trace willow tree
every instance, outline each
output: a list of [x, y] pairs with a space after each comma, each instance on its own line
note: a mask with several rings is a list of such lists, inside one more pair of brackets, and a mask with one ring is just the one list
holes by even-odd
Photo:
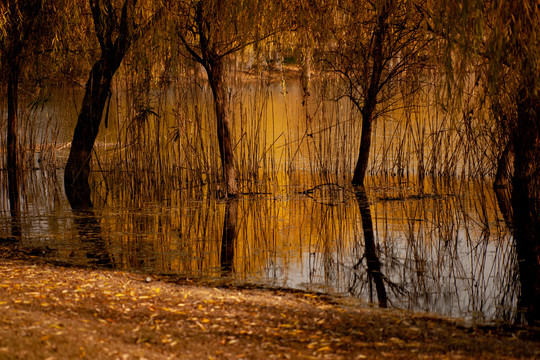
[[370, 153], [373, 124], [387, 108], [386, 104], [397, 95], [410, 95], [419, 88], [415, 86], [400, 87], [401, 84], [411, 84], [417, 80], [409, 81], [416, 78], [425, 65], [425, 51], [430, 39], [425, 30], [424, 16], [418, 9], [423, 6], [424, 1], [374, 0], [376, 1], [351, 1], [339, 2], [334, 9], [333, 23], [328, 24], [331, 34], [324, 45], [327, 50], [323, 54], [323, 59], [330, 69], [341, 78], [343, 86], [342, 95], [349, 98], [361, 115], [361, 128], [359, 152], [352, 180], [353, 185], [363, 185], [365, 179]]
[[448, 84], [453, 93], [459, 93], [471, 79], [469, 70], [473, 69], [478, 76], [476, 80], [483, 89], [482, 98], [483, 104], [489, 108], [499, 130], [492, 135], [503, 140], [493, 141], [500, 154], [498, 174], [495, 185], [505, 184], [505, 175], [509, 180], [512, 227], [519, 262], [521, 286], [520, 310], [531, 323], [540, 324], [540, 307], [537, 300], [540, 295], [540, 30], [537, 26], [540, 20], [540, 4], [526, 0], [506, 1], [453, 1], [435, 1], [423, 9], [432, 19], [430, 28], [444, 43], [445, 68], [449, 78]]
[[89, 182], [91, 157], [93, 148], [99, 129], [107, 100], [111, 95], [111, 82], [130, 46], [148, 30], [159, 16], [160, 11], [154, 12], [141, 6], [137, 6], [137, 0], [125, 0], [118, 5], [111, 0], [89, 0], [96, 36], [99, 43], [99, 57], [93, 65], [86, 83], [85, 92], [74, 133], [69, 156], [65, 169], [64, 183], [67, 196], [73, 208], [87, 208], [92, 207]]
[[18, 173], [19, 169], [18, 152], [18, 100], [19, 78], [23, 64], [24, 58], [32, 48], [31, 41], [35, 36], [36, 29], [40, 19], [39, 15], [42, 9], [42, 0], [25, 1], [11, 0], [1, 0], [0, 5], [1, 21], [0, 26], [1, 62], [3, 71], [2, 78], [7, 80], [7, 158], [9, 198], [11, 213], [16, 216], [19, 211], [19, 198]]
[[484, 12], [490, 21], [487, 30], [483, 35], [483, 57], [488, 60], [484, 63], [486, 74], [485, 83], [487, 94], [494, 104], [501, 98], [511, 99], [509, 106], [516, 110], [508, 116], [501, 116], [496, 111], [494, 118], [505, 119], [500, 128], [509, 132], [509, 148], [513, 154], [513, 171], [511, 175], [511, 194], [513, 233], [516, 239], [516, 247], [520, 268], [521, 292], [520, 307], [530, 324], [540, 324], [540, 305], [537, 300], [540, 296], [540, 30], [538, 26], [540, 19], [540, 5], [536, 2], [518, 0], [513, 2], [496, 1], [484, 5]]
[[262, 24], [269, 20], [265, 15], [269, 13], [269, 7], [275, 2], [232, 0], [234, 1], [214, 0], [207, 1], [195, 0], [182, 2], [177, 5], [178, 23], [177, 33], [180, 41], [192, 59], [204, 68], [213, 94], [217, 136], [225, 185], [225, 197], [235, 197], [239, 195], [232, 134], [233, 133], [231, 111], [230, 94], [227, 84], [227, 57], [273, 34], [276, 30], [272, 28], [264, 28]]

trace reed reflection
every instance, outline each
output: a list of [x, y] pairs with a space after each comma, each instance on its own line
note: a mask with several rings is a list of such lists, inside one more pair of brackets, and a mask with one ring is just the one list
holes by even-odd
[[376, 290], [379, 306], [385, 309], [388, 305], [386, 289], [384, 283], [385, 276], [381, 271], [381, 264], [377, 254], [377, 250], [375, 244], [375, 238], [371, 213], [367, 196], [364, 188], [355, 188], [355, 194], [361, 216], [364, 236], [365, 250], [364, 255], [354, 267], [355, 271], [360, 266], [364, 257], [365, 257], [367, 265], [367, 272], [370, 283], [370, 289], [372, 285], [374, 281]]
[[[514, 321], [521, 310], [524, 318], [530, 303], [534, 305], [535, 294], [528, 289], [535, 280], [534, 270], [521, 270], [521, 279], [517, 272], [534, 249], [519, 250], [523, 263], [517, 264], [517, 247], [525, 243], [515, 243], [495, 209], [496, 201], [490, 185], [463, 183], [458, 186], [426, 183], [423, 191], [395, 186], [370, 186], [371, 207], [364, 191], [353, 192], [338, 186], [320, 186], [306, 197], [299, 196], [294, 188], [291, 197], [257, 196], [225, 201], [196, 196], [203, 192], [171, 191], [169, 202], [159, 201], [154, 193], [134, 193], [118, 184], [112, 187], [123, 191], [107, 197], [105, 185], [94, 190], [95, 210], [67, 209], [59, 182], [42, 172], [33, 172], [21, 178], [22, 227], [23, 233], [22, 246], [50, 259], [85, 266], [105, 266], [164, 274], [175, 274], [192, 278], [223, 277], [222, 281], [264, 282], [271, 285], [336, 292], [350, 291], [352, 295], [367, 299], [378, 305], [425, 311], [483, 321]], [[2, 236], [10, 238], [9, 215], [3, 219]], [[2, 194], [6, 207], [8, 194], [5, 188]], [[7, 171], [1, 175], [7, 180]]]
[[234, 256], [237, 236], [238, 198], [229, 198], [226, 203], [222, 237], [220, 261], [222, 276], [226, 276], [234, 272]]

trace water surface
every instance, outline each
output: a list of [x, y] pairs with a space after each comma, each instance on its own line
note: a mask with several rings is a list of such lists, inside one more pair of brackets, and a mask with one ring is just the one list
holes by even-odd
[[[263, 286], [293, 288], [356, 297], [367, 303], [429, 312], [481, 321], [509, 320], [515, 315], [518, 290], [516, 257], [512, 238], [497, 208], [495, 196], [488, 183], [476, 182], [425, 184], [421, 193], [415, 183], [372, 183], [361, 200], [352, 188], [329, 184], [310, 189], [302, 186], [284, 188], [280, 193], [244, 196], [236, 200], [217, 200], [204, 196], [196, 199], [176, 191], [164, 202], [147, 202], [141, 207], [112, 202], [105, 207], [83, 212], [73, 212], [63, 197], [60, 180], [54, 186], [44, 185], [46, 174], [37, 172], [27, 191], [35, 191], [29, 207], [21, 214], [22, 235], [19, 245], [51, 260], [86, 266], [96, 266], [197, 279], [214, 282], [259, 284]], [[9, 212], [4, 205], [0, 225], [0, 238], [11, 234]]]
[[[320, 101], [316, 95], [322, 88], [314, 88], [310, 99], [303, 96], [298, 82], [273, 82], [242, 87], [232, 92], [237, 159], [242, 196], [236, 200], [220, 200], [214, 195], [219, 188], [220, 166], [209, 94], [207, 86], [171, 87], [141, 107], [132, 91], [117, 91], [111, 100], [109, 114], [97, 140], [93, 169], [94, 209], [81, 212], [72, 211], [64, 195], [62, 173], [81, 95], [80, 91], [61, 89], [42, 110], [27, 112], [36, 125], [24, 159], [30, 164], [22, 174], [20, 236], [17, 245], [51, 261], [221, 282], [292, 288], [350, 296], [366, 304], [417, 310], [483, 322], [516, 320], [520, 290], [518, 264], [512, 236], [500, 211], [490, 182], [462, 176], [418, 177], [419, 168], [431, 168], [433, 174], [445, 171], [461, 174], [478, 168], [468, 160], [452, 158], [453, 137], [426, 113], [414, 113], [415, 121], [425, 115], [425, 126], [415, 126], [415, 136], [404, 135], [412, 120], [399, 109], [376, 128], [370, 177], [364, 193], [347, 185], [358, 147], [356, 113], [346, 101]], [[0, 192], [0, 238], [10, 238], [14, 228], [8, 205], [6, 172], [2, 170]]]

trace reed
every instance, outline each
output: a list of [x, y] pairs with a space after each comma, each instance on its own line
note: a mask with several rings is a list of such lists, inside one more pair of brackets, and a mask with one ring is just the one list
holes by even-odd
[[[132, 193], [126, 199], [166, 199], [171, 192], [189, 189], [185, 193], [214, 195], [220, 192], [221, 173], [211, 94], [199, 69], [188, 64], [184, 65], [167, 81], [157, 81], [150, 63], [125, 65], [116, 78], [113, 98], [109, 101], [105, 122], [108, 126], [98, 140], [95, 151], [93, 184], [99, 197], [106, 203], [111, 195]], [[307, 188], [326, 183], [347, 184], [356, 160], [358, 148], [359, 114], [346, 98], [340, 97], [341, 86], [333, 75], [321, 73], [319, 80], [313, 81], [309, 97], [302, 96], [299, 80], [288, 78], [282, 68], [277, 77], [261, 71], [255, 76], [247, 74], [237, 65], [231, 67], [230, 85], [234, 126], [235, 151], [241, 191], [245, 193], [277, 193], [282, 186]], [[405, 99], [389, 98], [381, 106], [379, 118], [375, 125], [370, 164], [370, 175], [389, 179], [393, 177], [422, 179], [427, 176], [446, 177], [492, 177], [499, 152], [492, 142], [497, 130], [479, 103], [477, 91], [472, 85], [462, 103], [445, 109], [437, 102], [440, 97], [435, 79], [428, 79], [414, 97]], [[21, 109], [21, 134], [20, 155], [25, 169], [41, 167], [59, 168], [63, 166], [61, 151], [59, 118], [41, 95], [32, 101], [32, 106]], [[116, 186], [127, 187], [129, 192], [115, 190]], [[306, 181], [305, 172], [310, 174], [308, 185], [300, 183]], [[3, 130], [1, 140], [5, 144]]]
[[[458, 103], [442, 104], [439, 100], [442, 96], [436, 86], [437, 80], [433, 74], [434, 79], [426, 78], [418, 91], [406, 98], [396, 95], [386, 98], [379, 106], [379, 113], [373, 132], [369, 174], [373, 176], [390, 177], [394, 176], [407, 178], [411, 176], [422, 178], [429, 176], [450, 178], [457, 177], [492, 178], [495, 174], [497, 158], [500, 150], [493, 142], [497, 137], [496, 124], [492, 121], [475, 86], [471, 85]], [[323, 78], [316, 87], [316, 99], [312, 101], [314, 110], [308, 109], [306, 113], [307, 123], [306, 138], [308, 145], [304, 153], [311, 165], [311, 171], [316, 183], [332, 182], [343, 183], [350, 175], [355, 164], [359, 146], [360, 123], [360, 115], [348, 100], [344, 98], [338, 80], [330, 74], [323, 74]]]
[[[95, 173], [95, 182], [104, 212], [98, 211], [101, 232], [115, 265], [126, 268], [150, 268], [159, 273], [192, 276], [220, 276], [221, 239], [226, 204], [201, 193], [199, 186], [212, 187], [208, 179], [219, 177], [219, 162], [207, 130], [212, 122], [211, 111], [205, 112], [202, 103], [208, 100], [205, 90], [198, 86], [187, 90], [158, 94], [143, 119], [141, 109], [129, 108], [135, 102], [132, 94], [120, 94], [112, 104], [117, 115], [109, 118], [108, 135], [100, 140], [95, 163], [103, 170]], [[422, 188], [414, 175], [398, 177], [370, 176], [368, 185], [377, 249], [391, 304], [405, 308], [439, 311], [452, 315], [479, 316], [478, 320], [515, 318], [514, 306], [518, 289], [515, 280], [516, 259], [508, 229], [498, 219], [494, 194], [484, 182], [425, 177]], [[286, 284], [316, 290], [347, 292], [371, 301], [375, 298], [363, 257], [365, 244], [358, 207], [349, 188], [332, 184], [317, 187], [310, 198], [288, 193], [288, 201], [275, 201], [275, 195], [247, 196], [239, 202], [238, 239], [234, 246], [234, 268], [243, 279], [266, 278], [278, 285]], [[328, 117], [323, 131], [305, 138], [305, 149], [295, 143], [285, 155], [282, 163], [264, 156], [276, 156], [280, 149], [264, 138], [247, 141], [251, 137], [260, 137], [273, 122], [248, 124], [252, 110], [259, 109], [259, 114], [273, 112], [269, 103], [245, 105], [237, 130], [247, 134], [240, 138], [236, 150], [243, 155], [239, 161], [244, 187], [256, 189], [255, 183], [281, 181], [273, 169], [292, 168], [289, 183], [298, 187], [324, 180], [339, 180], [344, 167], [353, 160], [335, 162], [335, 152], [325, 145], [325, 135], [333, 142], [351, 125], [338, 123], [337, 117]], [[61, 193], [59, 182], [41, 171], [30, 171], [25, 184], [26, 204], [38, 204], [43, 214], [52, 211]], [[406, 125], [391, 136], [412, 149], [430, 148], [430, 143], [413, 142], [403, 133], [416, 128], [428, 134], [431, 127], [441, 126], [434, 121], [423, 129], [412, 110]], [[395, 171], [398, 167], [418, 169], [412, 158], [408, 163], [403, 152], [401, 162], [388, 162], [378, 172]], [[177, 104], [194, 104], [176, 100], [197, 94], [198, 104], [168, 111], [167, 101]], [[379, 145], [387, 160], [399, 153], [397, 148]], [[306, 153], [318, 156], [319, 162], [304, 168]], [[35, 236], [36, 227], [26, 218], [28, 238]], [[335, 101], [319, 107], [320, 114], [328, 114]], [[174, 126], [183, 127], [176, 140], [172, 135]], [[191, 164], [179, 170], [181, 156]], [[327, 174], [315, 175], [319, 166], [328, 169]], [[292, 280], [297, 274], [295, 267], [299, 267], [302, 280]], [[160, 152], [160, 161], [147, 162]], [[122, 116], [128, 108], [134, 117]], [[341, 154], [355, 144], [345, 144]], [[298, 126], [298, 134], [305, 134], [305, 128]], [[336, 125], [332, 131], [325, 129], [329, 125]], [[441, 135], [440, 142], [451, 141]], [[448, 305], [448, 299], [453, 299], [455, 305]], [[39, 136], [31, 135], [35, 144]], [[69, 258], [68, 250], [60, 254]]]

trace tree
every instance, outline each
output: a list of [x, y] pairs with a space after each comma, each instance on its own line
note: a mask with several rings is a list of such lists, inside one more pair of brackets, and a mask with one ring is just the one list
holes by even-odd
[[[363, 186], [369, 159], [373, 124], [386, 109], [384, 105], [396, 95], [400, 84], [407, 83], [406, 78], [416, 76], [424, 68], [426, 59], [424, 52], [430, 39], [424, 30], [423, 16], [417, 9], [422, 6], [423, 0], [406, 2], [394, 0], [357, 1], [339, 2], [335, 9], [334, 21], [331, 27], [332, 36], [326, 42], [327, 50], [322, 54], [323, 60], [332, 72], [339, 75], [343, 83], [343, 96], [348, 97], [361, 114], [362, 124], [359, 152], [352, 180], [352, 184]], [[400, 94], [414, 93], [419, 87], [401, 88]]]
[[512, 35], [507, 44], [515, 58], [508, 58], [509, 71], [517, 76], [519, 80], [519, 85], [515, 94], [517, 112], [515, 121], [511, 122], [511, 132], [510, 141], [513, 145], [514, 157], [514, 171], [512, 177], [512, 200], [514, 233], [520, 266], [520, 272], [522, 283], [522, 298], [525, 316], [530, 324], [540, 324], [540, 306], [537, 300], [540, 296], [540, 133], [540, 32], [537, 25], [540, 20], [540, 5], [526, 1], [517, 1], [507, 4], [510, 8], [500, 15], [506, 23]]
[[[235, 162], [232, 134], [233, 133], [229, 90], [227, 86], [226, 61], [228, 56], [245, 48], [273, 34], [275, 29], [267, 30], [261, 25], [265, 18], [266, 7], [274, 2], [254, 1], [246, 2], [238, 0], [230, 1], [216, 0], [206, 1], [196, 0], [179, 4], [178, 15], [180, 19], [178, 30], [179, 39], [193, 60], [202, 65], [206, 72], [213, 96], [216, 121], [217, 135], [225, 184], [225, 197], [237, 197], [239, 193], [236, 176], [237, 172]], [[262, 26], [263, 34], [258, 33]]]
[[477, 81], [483, 89], [482, 105], [489, 107], [493, 118], [497, 123], [499, 131], [492, 136], [502, 138], [500, 145], [500, 157], [495, 185], [500, 186], [510, 180], [510, 201], [502, 200], [501, 210], [508, 202], [512, 207], [512, 228], [519, 260], [522, 285], [522, 302], [523, 312], [530, 323], [536, 324], [540, 323], [540, 308], [534, 300], [540, 298], [540, 155], [540, 40], [540, 31], [537, 25], [540, 19], [540, 5], [536, 2], [520, 0], [510, 2], [500, 1], [453, 1], [447, 0], [424, 8], [431, 20], [429, 28], [444, 44], [446, 62], [444, 66], [452, 93], [459, 93], [470, 78], [471, 69], [480, 75]]
[[18, 158], [18, 121], [17, 117], [18, 109], [18, 100], [19, 78], [25, 52], [30, 48], [29, 43], [31, 37], [36, 29], [39, 14], [42, 9], [42, 0], [23, 1], [13, 0], [3, 0], [0, 4], [0, 11], [3, 16], [0, 26], [1, 60], [5, 72], [3, 77], [7, 77], [7, 103], [8, 107], [7, 122], [7, 157], [9, 200], [12, 217], [17, 217], [19, 212], [19, 196], [18, 173], [20, 169]]
[[111, 96], [111, 82], [123, 59], [130, 47], [144, 32], [148, 30], [159, 17], [160, 10], [150, 15], [142, 9], [137, 7], [137, 0], [124, 0], [121, 7], [114, 7], [112, 0], [90, 0], [89, 2], [100, 50], [100, 56], [93, 66], [86, 84], [85, 92], [73, 137], [70, 153], [65, 169], [64, 181], [66, 194], [73, 208], [88, 208], [92, 207], [89, 182], [91, 157], [94, 144], [98, 133], [107, 99]]

